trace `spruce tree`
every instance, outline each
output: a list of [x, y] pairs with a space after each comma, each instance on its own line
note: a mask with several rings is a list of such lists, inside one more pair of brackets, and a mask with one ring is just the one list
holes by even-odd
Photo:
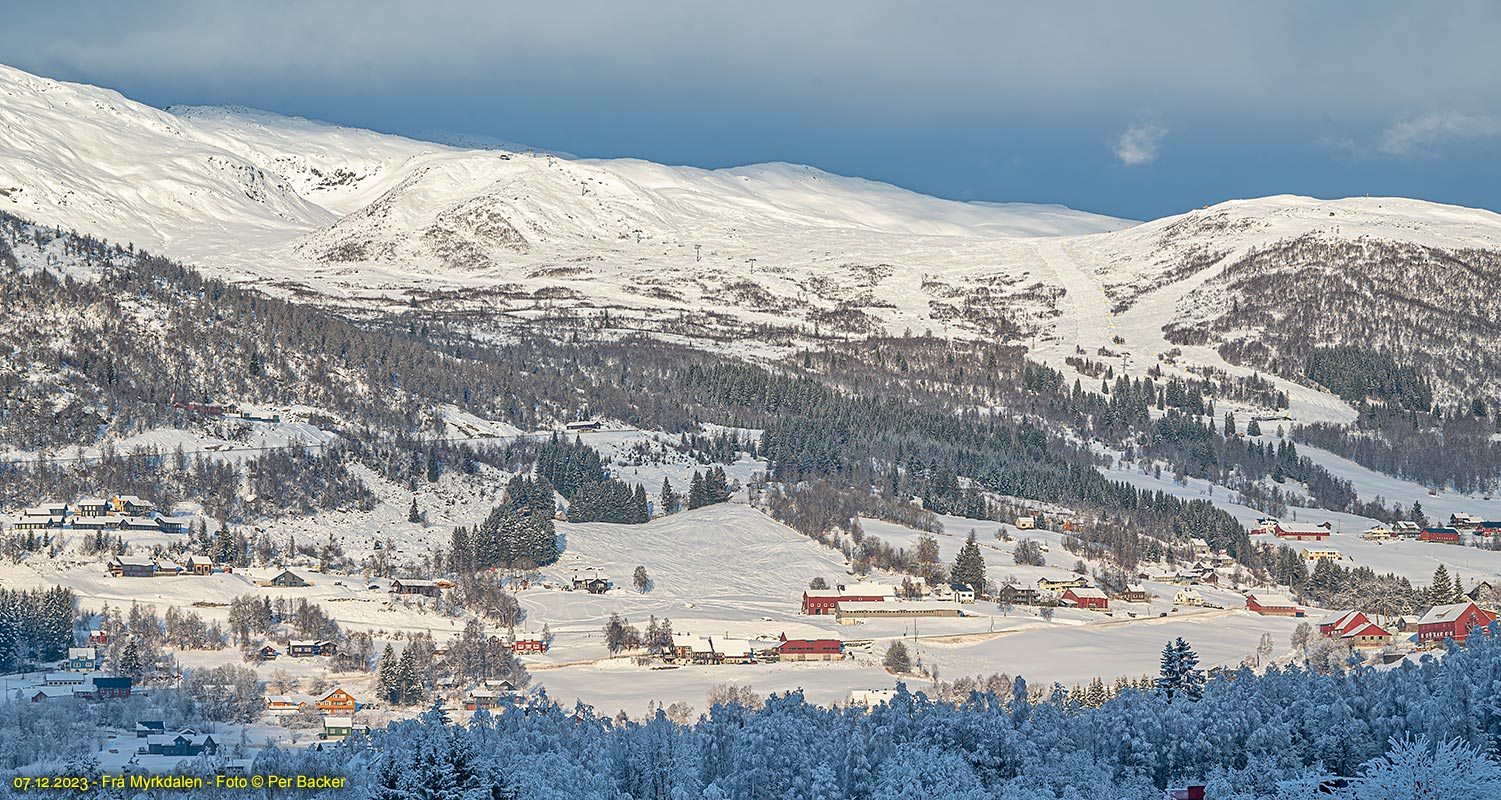
[[389, 642], [383, 651], [378, 668], [377, 677], [377, 685], [378, 693], [386, 703], [398, 703], [399, 694], [398, 677], [397, 673], [398, 667], [393, 647]]
[[669, 479], [664, 478], [660, 495], [661, 513], [665, 515], [676, 512], [679, 501], [677, 494], [673, 489]]
[[1202, 670], [1198, 669], [1199, 660], [1197, 655], [1185, 640], [1179, 637], [1175, 643], [1180, 671], [1180, 693], [1188, 699], [1196, 702], [1202, 699], [1205, 681], [1205, 676]]
[[985, 562], [976, 542], [976, 534], [972, 529], [967, 539], [957, 556], [951, 575], [952, 581], [957, 584], [967, 584], [977, 593], [985, 592], [986, 572]]
[[688, 494], [687, 507], [689, 510], [700, 508], [707, 504], [704, 479], [703, 475], [695, 470], [690, 486], [690, 490]]

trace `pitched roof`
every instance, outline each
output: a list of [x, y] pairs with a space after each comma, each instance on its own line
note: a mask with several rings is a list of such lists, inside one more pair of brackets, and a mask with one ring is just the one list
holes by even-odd
[[1461, 603], [1450, 604], [1433, 607], [1418, 620], [1419, 625], [1454, 622], [1459, 619], [1467, 609], [1475, 605], [1473, 602], [1466, 601]]
[[1253, 592], [1248, 595], [1248, 599], [1253, 599], [1259, 605], [1265, 607], [1286, 607], [1291, 608], [1297, 606], [1292, 600], [1283, 595], [1279, 594], [1257, 592]]
[[1343, 638], [1351, 638], [1363, 636], [1391, 636], [1389, 632], [1374, 623], [1366, 623], [1342, 634]]

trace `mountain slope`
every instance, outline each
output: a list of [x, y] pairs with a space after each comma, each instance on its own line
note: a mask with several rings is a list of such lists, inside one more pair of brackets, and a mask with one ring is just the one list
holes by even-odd
[[[56, 82], [0, 66], [0, 211], [137, 244], [202, 265], [208, 273], [265, 290], [360, 310], [449, 315], [486, 334], [508, 323], [546, 318], [553, 327], [620, 327], [690, 340], [732, 342], [743, 351], [778, 356], [822, 338], [928, 330], [940, 336], [1027, 342], [1033, 357], [1069, 372], [1080, 358], [1100, 359], [1130, 374], [1277, 376], [1299, 420], [1347, 422], [1356, 414], [1350, 404], [1302, 378], [1302, 363], [1315, 343], [1371, 347], [1426, 366], [1446, 404], [1483, 391], [1497, 364], [1493, 261], [1501, 246], [1501, 215], [1396, 197], [1327, 200], [1289, 196], [1234, 201], [1139, 225], [1053, 206], [954, 202], [788, 163], [705, 170], [630, 160], [568, 159], [545, 153], [461, 148], [240, 108], [182, 107], [160, 112], [103, 89]], [[1400, 317], [1434, 318], [1448, 308], [1459, 313], [1439, 324], [1401, 325]]]

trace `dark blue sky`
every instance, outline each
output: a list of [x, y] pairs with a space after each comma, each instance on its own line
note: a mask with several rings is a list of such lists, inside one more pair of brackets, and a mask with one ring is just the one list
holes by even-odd
[[712, 168], [781, 159], [960, 199], [1050, 202], [1127, 217], [1150, 218], [1232, 198], [1291, 192], [1318, 196], [1401, 195], [1501, 210], [1501, 3], [1106, 3], [893, 2], [844, 0], [723, 4], [699, 2], [397, 3], [143, 3], [73, 3], [64, 8], [0, 8], [0, 62], [51, 77], [104, 85], [149, 104], [239, 104], [409, 135], [463, 134], [508, 140], [588, 156], [629, 156]]

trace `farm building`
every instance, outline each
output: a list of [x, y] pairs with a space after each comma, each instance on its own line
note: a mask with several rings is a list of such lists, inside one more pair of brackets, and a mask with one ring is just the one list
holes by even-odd
[[1429, 527], [1423, 529], [1418, 537], [1420, 541], [1450, 544], [1460, 544], [1460, 533], [1457, 529], [1450, 527]]
[[116, 556], [108, 563], [108, 568], [111, 574], [116, 577], [154, 577], [158, 570], [157, 564], [153, 560], [124, 556]]
[[1030, 530], [1035, 529], [1037, 525], [1035, 516], [1019, 516], [1015, 522], [1015, 527], [1020, 530]]
[[778, 659], [782, 661], [835, 661], [844, 659], [843, 641], [837, 639], [788, 639], [783, 633], [776, 648]]
[[723, 638], [711, 641], [716, 656], [716, 660], [720, 663], [735, 664], [745, 664], [754, 663], [756, 659], [756, 648], [750, 640]]
[[516, 636], [510, 643], [511, 648], [514, 653], [546, 653], [550, 649], [550, 645], [545, 637], [541, 634], [524, 633]]
[[841, 624], [858, 624], [861, 619], [874, 617], [962, 617], [966, 614], [960, 604], [934, 601], [880, 602], [855, 601], [839, 602], [835, 610], [836, 617]]
[[1291, 600], [1282, 595], [1258, 592], [1253, 592], [1247, 596], [1246, 605], [1247, 610], [1265, 616], [1288, 616], [1301, 617], [1306, 613]]
[[293, 713], [307, 706], [308, 700], [292, 695], [267, 695], [265, 699], [265, 710], [268, 714], [281, 715]]
[[1331, 536], [1329, 523], [1324, 523], [1316, 525], [1305, 523], [1287, 523], [1278, 521], [1273, 529], [1273, 534], [1278, 538], [1296, 541], [1319, 541], [1326, 540]]
[[1465, 513], [1456, 513], [1451, 515], [1448, 527], [1459, 529], [1474, 529], [1485, 522], [1483, 518], [1476, 515]]
[[392, 593], [407, 595], [413, 594], [434, 597], [441, 596], [442, 589], [434, 582], [425, 580], [405, 579], [397, 579], [392, 581], [391, 588]]
[[285, 588], [302, 588], [310, 585], [307, 581], [289, 570], [284, 570], [268, 581], [266, 585]]
[[1145, 587], [1139, 584], [1129, 584], [1126, 588], [1122, 595], [1123, 602], [1140, 603], [1148, 602], [1149, 595]]
[[861, 602], [878, 603], [895, 599], [895, 587], [879, 584], [848, 584], [835, 589], [810, 589], [803, 592], [802, 613], [808, 615], [828, 615], [833, 614], [841, 602]]
[[1083, 609], [1108, 610], [1109, 601], [1107, 595], [1099, 589], [1090, 587], [1071, 587], [1063, 592], [1061, 599], [1064, 604]]
[[140, 748], [139, 753], [144, 754], [167, 756], [198, 756], [206, 753], [211, 755], [217, 752], [219, 746], [211, 734], [198, 734], [190, 729], [173, 733], [146, 736], [146, 745]]
[[1340, 551], [1331, 549], [1309, 549], [1302, 552], [1306, 560], [1313, 561], [1327, 560], [1336, 561], [1342, 560], [1343, 557]]
[[1496, 620], [1496, 615], [1479, 608], [1474, 602], [1467, 601], [1460, 603], [1436, 606], [1423, 615], [1417, 622], [1417, 643], [1421, 646], [1437, 645], [1450, 638], [1461, 645], [1467, 638], [1472, 627], [1482, 628]]
[[1501, 521], [1495, 521], [1487, 520], [1480, 523], [1474, 530], [1475, 534], [1482, 536], [1492, 536], [1501, 535]]
[[1037, 605], [1039, 601], [1037, 589], [1019, 584], [1009, 583], [1000, 587], [997, 593], [997, 599], [1002, 603], [1017, 605]]
[[672, 637], [672, 649], [674, 661], [699, 664], [708, 664], [715, 662], [715, 654], [712, 642], [707, 638], [695, 635], [674, 633]]
[[1391, 642], [1391, 633], [1373, 622], [1362, 612], [1355, 610], [1348, 610], [1333, 613], [1319, 622], [1319, 631], [1322, 636], [1343, 641], [1355, 647], [1383, 647]]
[[321, 640], [295, 640], [288, 643], [288, 654], [292, 657], [332, 656], [337, 654], [337, 644], [331, 641]]
[[1057, 579], [1039, 578], [1036, 585], [1040, 591], [1056, 592], [1071, 588], [1083, 588], [1089, 585], [1089, 578], [1080, 575], [1065, 579]]

